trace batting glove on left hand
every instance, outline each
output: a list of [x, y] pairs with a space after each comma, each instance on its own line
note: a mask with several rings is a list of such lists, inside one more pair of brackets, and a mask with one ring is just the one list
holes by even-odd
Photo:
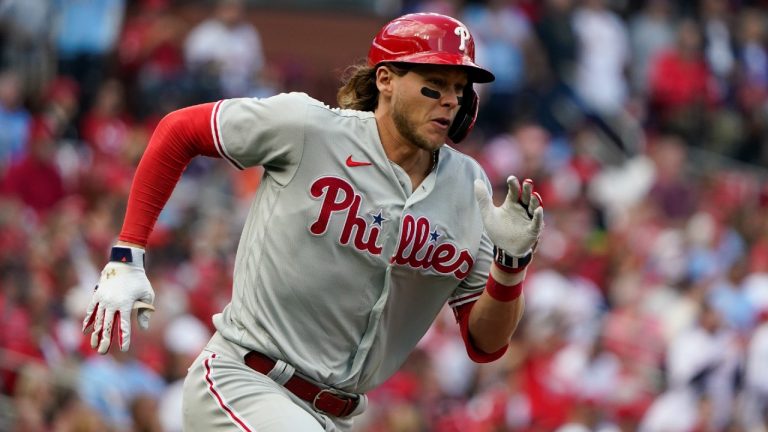
[[121, 351], [127, 351], [130, 345], [131, 329], [131, 314], [133, 309], [138, 309], [137, 320], [141, 329], [148, 329], [150, 314], [155, 309], [152, 305], [155, 295], [144, 269], [144, 251], [140, 248], [117, 246], [112, 249], [112, 256], [109, 263], [102, 270], [100, 280], [94, 291], [86, 312], [83, 328], [85, 334], [91, 331], [91, 347], [98, 350], [99, 354], [106, 354], [110, 347], [114, 327], [116, 322], [117, 337]]
[[526, 179], [521, 187], [518, 180], [514, 175], [507, 178], [508, 192], [504, 203], [499, 207], [494, 207], [489, 193], [484, 182], [478, 179], [474, 181], [475, 196], [480, 209], [485, 229], [492, 242], [510, 256], [520, 258], [529, 254], [538, 240], [542, 228], [543, 214], [543, 209], [540, 196], [533, 191], [533, 184], [530, 179]]

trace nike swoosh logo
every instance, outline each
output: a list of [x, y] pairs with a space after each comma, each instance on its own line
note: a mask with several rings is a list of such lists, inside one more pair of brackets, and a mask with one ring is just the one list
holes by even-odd
[[349, 155], [347, 159], [346, 160], [346, 164], [349, 168], [350, 167], [369, 166], [373, 164], [371, 162], [363, 161], [356, 161], [352, 159], [352, 155]]

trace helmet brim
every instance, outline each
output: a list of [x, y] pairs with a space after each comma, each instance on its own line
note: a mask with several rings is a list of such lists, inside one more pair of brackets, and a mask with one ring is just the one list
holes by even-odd
[[495, 80], [494, 74], [487, 70], [481, 67], [464, 56], [457, 55], [446, 53], [438, 53], [430, 52], [428, 53], [420, 53], [398, 57], [393, 63], [405, 63], [416, 64], [435, 65], [456, 66], [465, 68], [468, 74], [469, 80], [474, 83], [488, 83]]

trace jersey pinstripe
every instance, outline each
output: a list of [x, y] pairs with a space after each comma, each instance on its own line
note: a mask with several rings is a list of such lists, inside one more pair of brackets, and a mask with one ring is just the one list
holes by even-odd
[[288, 362], [314, 380], [351, 392], [363, 393], [380, 384], [399, 368], [446, 302], [453, 307], [476, 300], [485, 285], [492, 257], [492, 245], [485, 234], [473, 193], [474, 178], [488, 179], [476, 161], [448, 146], [441, 147], [438, 164], [418, 188], [412, 191], [406, 173], [386, 158], [372, 113], [330, 108], [302, 93], [290, 93], [263, 99], [230, 99], [217, 103], [210, 122], [215, 144], [222, 156], [239, 169], [262, 164], [265, 176], [249, 211], [237, 251], [232, 302], [213, 320], [218, 331], [228, 340]]

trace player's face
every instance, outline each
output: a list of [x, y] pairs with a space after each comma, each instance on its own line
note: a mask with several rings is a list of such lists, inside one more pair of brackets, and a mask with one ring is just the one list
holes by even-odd
[[[437, 149], [445, 143], [450, 126], [459, 108], [459, 99], [463, 94], [463, 90], [467, 83], [467, 73], [458, 67], [434, 66], [417, 66], [398, 79], [398, 85], [392, 100], [392, 115], [393, 121], [400, 135], [418, 147], [430, 151]], [[432, 92], [424, 91], [424, 87]], [[425, 92], [432, 95], [428, 97]]]

